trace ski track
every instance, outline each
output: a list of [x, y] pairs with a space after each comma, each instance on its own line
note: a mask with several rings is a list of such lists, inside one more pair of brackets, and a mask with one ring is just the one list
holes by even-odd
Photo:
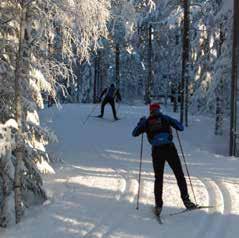
[[[138, 182], [134, 179], [131, 179], [129, 175], [129, 171], [128, 171], [121, 169], [115, 169], [111, 168], [120, 178], [123, 182], [123, 188], [119, 189], [119, 193], [115, 195], [115, 197], [117, 201], [116, 205], [115, 205], [109, 209], [106, 210], [105, 215], [101, 217], [101, 219], [95, 224], [94, 228], [87, 232], [83, 237], [84, 238], [105, 238], [110, 236], [119, 225], [121, 222], [125, 217], [124, 210], [121, 209], [121, 203], [125, 201], [132, 203], [134, 202], [137, 195]], [[100, 153], [101, 151], [99, 147], [94, 146], [93, 148], [101, 158], [106, 158], [105, 154]], [[106, 222], [110, 216], [116, 212], [117, 210], [117, 216], [114, 216], [114, 219], [110, 219], [110, 222]]]
[[[179, 197], [173, 197], [165, 198], [165, 208], [162, 213], [162, 220], [164, 224], [162, 230], [168, 229], [169, 235], [163, 233], [164, 237], [172, 237], [172, 228], [175, 224], [176, 231], [180, 227], [180, 223], [186, 227], [189, 223], [193, 226], [188, 231], [192, 233], [188, 236], [186, 232], [186, 237], [195, 238], [235, 238], [234, 233], [230, 234], [231, 229], [236, 231], [238, 226], [238, 219], [234, 219], [239, 213], [239, 205], [238, 196], [239, 192], [238, 185], [229, 180], [210, 176], [204, 178], [198, 170], [198, 177], [193, 177], [197, 199], [199, 204], [216, 206], [211, 208], [207, 208], [178, 215], [171, 217], [166, 213], [183, 209], [178, 201]], [[130, 167], [126, 161], [119, 161], [116, 163], [112, 162], [106, 169], [110, 169], [110, 178], [111, 173], [115, 175], [116, 182], [110, 184], [111, 188], [110, 195], [113, 199], [104, 209], [95, 207], [97, 210], [91, 215], [86, 217], [90, 225], [82, 230], [79, 237], [84, 238], [107, 238], [120, 237], [121, 232], [126, 226], [131, 214], [138, 213], [142, 222], [146, 219], [149, 219], [156, 231], [152, 237], [158, 237], [157, 230], [161, 228], [149, 207], [154, 206], [153, 183], [154, 183], [153, 170], [151, 167], [149, 175], [149, 167], [143, 167], [141, 180], [140, 195], [140, 212], [135, 210], [138, 189], [139, 185], [135, 171], [138, 171], [138, 166]], [[72, 182], [70, 176], [66, 176], [65, 183], [65, 191], [61, 191], [60, 196], [56, 201], [61, 204], [61, 199], [66, 202], [69, 198], [69, 192], [72, 196], [71, 199], [83, 190], [79, 186], [75, 186]], [[109, 157], [113, 156], [103, 151], [105, 141], [97, 145], [89, 140], [91, 152], [100, 157], [104, 161], [109, 162]], [[171, 172], [164, 178], [166, 196], [176, 195], [169, 189], [177, 190], [177, 184], [175, 180], [171, 180]], [[86, 130], [86, 126], [82, 123], [81, 128], [81, 134]], [[71, 230], [71, 225], [65, 222], [65, 226], [67, 230]], [[100, 175], [107, 180], [107, 174], [108, 170]], [[147, 230], [142, 235], [146, 237], [151, 237]], [[113, 130], [112, 122], [106, 126]], [[96, 175], [93, 179], [92, 186], [97, 180]], [[102, 128], [105, 123], [97, 122]], [[189, 191], [191, 186], [187, 182]], [[92, 119], [88, 117], [88, 123]], [[166, 188], [167, 184], [169, 187], [168, 191]], [[78, 172], [71, 169], [71, 172]], [[92, 166], [98, 166], [97, 163]], [[129, 118], [124, 117], [127, 121]], [[84, 173], [79, 175], [84, 176]], [[88, 186], [92, 185], [89, 182]], [[126, 215], [126, 210], [129, 211]]]
[[[216, 238], [220, 237], [225, 238], [227, 237], [228, 228], [228, 224], [230, 224], [230, 220], [227, 220], [226, 224], [223, 215], [231, 214], [232, 209], [232, 200], [231, 189], [229, 193], [229, 191], [224, 183], [220, 181], [209, 179], [202, 179], [197, 177], [197, 183], [201, 183], [205, 188], [208, 194], [208, 204], [214, 206], [213, 208], [201, 209], [208, 212], [208, 216], [206, 215], [201, 219], [197, 225], [198, 229], [192, 233], [192, 238]], [[121, 205], [119, 204], [107, 210], [104, 216], [96, 223], [95, 227], [84, 236], [84, 238], [107, 238], [112, 236], [115, 231], [119, 228], [119, 226], [125, 218], [124, 210], [120, 210]], [[134, 202], [137, 196], [138, 181], [130, 178], [129, 173], [130, 172], [122, 169], [117, 169], [113, 170], [121, 177], [125, 184], [124, 189], [119, 189], [120, 193], [116, 196], [119, 202], [127, 201]], [[153, 194], [145, 190], [145, 182], [143, 176], [142, 179], [141, 190], [140, 194], [141, 198], [147, 205], [152, 199]], [[116, 211], [114, 210], [118, 211], [116, 218], [109, 222], [105, 222], [105, 218], [109, 217], [112, 211]], [[164, 220], [164, 215], [162, 215], [163, 221], [165, 223], [168, 219]], [[154, 220], [153, 214], [150, 218]], [[104, 156], [101, 154], [102, 158]]]
[[[198, 229], [196, 229], [193, 233], [191, 237], [194, 238], [201, 238], [205, 236], [202, 236], [204, 232], [204, 230], [210, 227], [211, 222], [212, 222], [210, 218], [206, 215], [203, 217], [202, 217], [197, 225]], [[198, 183], [204, 188], [206, 193], [207, 193], [207, 198], [208, 200], [206, 204], [205, 200], [202, 204], [202, 205], [206, 205], [208, 204], [210, 206], [215, 204], [216, 200], [216, 195], [214, 191], [212, 189], [211, 193], [209, 189], [210, 188], [208, 184], [204, 181], [198, 177], [196, 177]], [[205, 211], [207, 211], [208, 212], [215, 208], [205, 208], [200, 210]], [[196, 201], [200, 204], [202, 202]], [[192, 212], [194, 212], [193, 210]], [[197, 212], [196, 210], [195, 212]]]
[[[85, 232], [86, 233], [81, 236], [83, 238], [99, 238], [97, 237], [103, 238], [103, 234], [107, 233], [108, 229], [112, 230], [111, 227], [114, 224], [112, 223], [109, 228], [107, 223], [106, 225], [106, 222], [112, 214], [114, 214], [115, 210], [117, 210], [117, 206], [118, 207], [120, 211], [120, 205], [116, 206], [115, 207], [115, 204], [110, 207], [104, 210], [104, 214], [97, 214], [97, 221], [92, 221], [95, 225], [90, 230]], [[116, 199], [117, 203], [126, 200], [133, 200], [131, 199], [130, 198], [130, 194], [126, 191], [128, 191], [131, 185], [128, 184], [131, 183], [131, 182], [126, 174], [129, 173], [124, 170], [118, 169], [114, 169], [111, 167], [110, 169], [117, 175], [118, 179], [118, 184], [117, 191], [115, 191], [113, 197]], [[71, 185], [70, 184], [70, 180], [69, 176], [66, 180], [65, 185], [69, 188], [71, 192], [75, 193], [78, 189]], [[101, 153], [101, 149], [93, 144], [91, 149], [102, 158], [107, 158]], [[116, 219], [110, 219], [112, 220], [110, 221], [114, 220]], [[63, 198], [64, 200], [64, 196], [63, 194]], [[68, 194], [69, 192], [69, 191], [67, 191]]]
[[[105, 209], [103, 214], [97, 214], [97, 220], [95, 223], [94, 227], [85, 233], [82, 237], [83, 238], [87, 238], [100, 237], [102, 236], [98, 236], [99, 233], [100, 231], [104, 226], [106, 220], [108, 219], [109, 215], [113, 213], [115, 208], [111, 206], [110, 208], [106, 209]], [[118, 186], [117, 191], [113, 192], [116, 193], [112, 196], [118, 201], [122, 199], [121, 198], [125, 193], [127, 185], [127, 179], [125, 179], [125, 176], [124, 176], [116, 171], [117, 170], [113, 170], [118, 177]], [[97, 235], [95, 235], [96, 233]]]
[[[105, 216], [101, 218], [99, 222], [95, 225], [96, 226], [83, 237], [86, 238], [97, 238], [99, 237], [104, 238], [109, 237], [111, 233], [113, 233], [115, 229], [117, 229], [122, 220], [126, 217], [125, 216], [124, 210], [121, 209], [121, 205], [124, 201], [133, 203], [137, 194], [137, 192], [135, 188], [137, 188], [136, 184], [138, 184], [136, 180], [130, 179], [126, 176], [121, 174], [121, 175], [125, 182], [125, 186], [124, 190], [121, 191], [120, 196], [118, 196], [117, 203], [111, 209], [107, 209]], [[109, 219], [110, 215], [117, 213], [117, 215], [113, 217], [115, 218], [113, 219]]]
[[[230, 224], [232, 218], [229, 217], [225, 223], [225, 215], [232, 213], [232, 199], [231, 190], [228, 189], [224, 182], [210, 178], [204, 179], [197, 177], [197, 182], [202, 184], [208, 194], [208, 204], [216, 207], [204, 209], [202, 210], [208, 213], [197, 220], [197, 229], [193, 231], [191, 237], [194, 238], [226, 238], [228, 231], [228, 224]], [[130, 170], [125, 168], [127, 165], [119, 163], [117, 167], [121, 167], [117, 169], [110, 168], [118, 175], [119, 183], [118, 191], [114, 196], [116, 199], [116, 204], [106, 209], [104, 213], [97, 221], [94, 227], [85, 234], [82, 238], [105, 238], [114, 237], [114, 234], [124, 225], [125, 215], [125, 211], [122, 207], [122, 203], [125, 201], [131, 204], [136, 201], [138, 186], [139, 186], [138, 181], [132, 178]], [[142, 175], [141, 191], [140, 194], [141, 200], [145, 204], [152, 203], [152, 199], [153, 193], [143, 189], [147, 186]], [[103, 159], [108, 157], [102, 152], [100, 147], [94, 145], [92, 149]], [[147, 212], [147, 214], [143, 213], [142, 215], [150, 215], [150, 219], [155, 220], [155, 224], [157, 222], [151, 212]], [[116, 211], [117, 215], [113, 219], [109, 219]], [[164, 216], [162, 214], [163, 222], [167, 224], [167, 219], [164, 220]], [[169, 224], [173, 224], [173, 218], [170, 218]], [[234, 196], [236, 201], [236, 193]]]
[[195, 236], [197, 238], [203, 237], [206, 238], [216, 238], [220, 237], [224, 238], [227, 237], [228, 225], [229, 223], [230, 225], [230, 217], [229, 217], [225, 223], [225, 215], [230, 214], [232, 210], [232, 196], [231, 194], [223, 182], [215, 180], [211, 180], [207, 179], [208, 180], [203, 180], [203, 182], [207, 188], [207, 190], [209, 193], [209, 205], [215, 205], [215, 207], [213, 208], [208, 208], [209, 214], [203, 223], [201, 223], [200, 227], [197, 232]]
[[[123, 209], [120, 209], [122, 207], [120, 205], [119, 208], [120, 210], [118, 210], [117, 214], [116, 219], [114, 219], [113, 223], [111, 219], [111, 223], [108, 227], [107, 231], [103, 233], [104, 234], [100, 237], [104, 238], [111, 237], [109, 236], [115, 232], [119, 227], [119, 226], [125, 218], [125, 212]], [[137, 187], [139, 187], [134, 185], [138, 184], [136, 180], [132, 180], [131, 178], [129, 183], [128, 184], [128, 188], [127, 186], [126, 192], [124, 196], [122, 201], [125, 201], [125, 199], [128, 203], [128, 200], [131, 204], [135, 201], [137, 194]]]
[[221, 191], [222, 195], [223, 195], [224, 203], [224, 207], [223, 214], [224, 216], [221, 216], [217, 219], [219, 220], [218, 226], [216, 231], [214, 231], [214, 237], [225, 237], [227, 236], [228, 226], [227, 224], [230, 224], [230, 216], [227, 220], [227, 222], [225, 222], [225, 216], [227, 216], [232, 210], [232, 202], [231, 193], [228, 191], [226, 186], [220, 181], [215, 181], [217, 185]]
[[209, 198], [209, 205], [211, 205], [215, 206], [215, 207], [207, 209], [209, 214], [206, 217], [200, 225], [199, 229], [196, 232], [195, 237], [198, 238], [204, 237], [204, 238], [208, 237], [212, 238], [213, 237], [211, 233], [215, 232], [215, 227], [219, 226], [218, 220], [215, 214], [216, 213], [222, 213], [224, 209], [224, 200], [223, 195], [220, 189], [214, 181], [206, 179], [202, 180], [201, 180], [204, 184], [208, 192]]

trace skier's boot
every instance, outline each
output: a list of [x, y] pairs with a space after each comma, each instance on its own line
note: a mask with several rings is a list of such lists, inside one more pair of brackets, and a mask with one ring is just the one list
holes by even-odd
[[199, 206], [198, 205], [190, 201], [190, 199], [185, 199], [184, 201], [183, 199], [184, 206], [188, 209], [190, 210], [195, 209]]
[[103, 118], [103, 115], [99, 115], [96, 117], [100, 118]]
[[160, 216], [162, 209], [162, 207], [160, 207], [156, 206], [154, 212], [156, 216]]

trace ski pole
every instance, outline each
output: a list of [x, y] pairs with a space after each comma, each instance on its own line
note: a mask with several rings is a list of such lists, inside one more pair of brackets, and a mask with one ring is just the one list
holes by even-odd
[[196, 205], [197, 203], [197, 202], [195, 194], [192, 183], [191, 178], [189, 172], [189, 171], [186, 160], [184, 154], [180, 138], [177, 129], [176, 132], [177, 136], [181, 151], [183, 159], [184, 159], [184, 162], [187, 173], [189, 180], [191, 188], [194, 198]]
[[96, 104], [92, 109], [91, 111], [88, 115], [86, 119], [83, 123], [84, 126], [88, 120], [91, 116], [93, 112], [94, 112], [98, 105]]
[[143, 147], [144, 134], [142, 134], [141, 139], [141, 143], [140, 158], [139, 172], [138, 185], [139, 183], [138, 187], [138, 191], [137, 202], [136, 209], [139, 210], [139, 205], [140, 191], [141, 177], [142, 163]]

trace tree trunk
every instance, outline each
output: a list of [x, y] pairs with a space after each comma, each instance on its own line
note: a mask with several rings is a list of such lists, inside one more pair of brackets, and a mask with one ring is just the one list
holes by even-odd
[[150, 25], [148, 29], [148, 76], [145, 87], [145, 104], [149, 104], [150, 102], [151, 95], [152, 79], [152, 25]]
[[101, 82], [102, 74], [101, 70], [102, 66], [102, 54], [99, 48], [98, 53], [98, 67], [97, 65], [98, 71], [97, 86], [97, 95], [100, 95], [102, 91], [101, 88]]
[[232, 69], [231, 90], [231, 106], [230, 127], [230, 139], [229, 152], [230, 156], [232, 156], [236, 155], [236, 139], [235, 135], [236, 131], [236, 127], [237, 103], [237, 88], [238, 68], [238, 61], [239, 51], [238, 53], [239, 47], [239, 41], [238, 43], [239, 38], [238, 33], [239, 35], [239, 16], [238, 18], [239, 10], [239, 5], [238, 0], [234, 0], [234, 13], [233, 30], [233, 34], [232, 63]]
[[183, 26], [183, 42], [182, 61], [182, 65], [181, 84], [181, 90], [180, 88], [181, 94], [181, 103], [180, 120], [182, 124], [184, 121], [184, 112], [185, 114], [185, 122], [187, 127], [188, 125], [188, 77], [188, 72], [189, 52], [189, 1], [187, 0], [183, 0], [184, 17]]
[[76, 97], [77, 103], [80, 103], [80, 90], [81, 76], [81, 65], [78, 59], [77, 61], [78, 74], [77, 77], [77, 96]]
[[100, 75], [99, 90], [100, 94], [103, 90], [104, 88], [104, 82], [107, 78], [107, 68], [105, 62], [105, 53], [103, 50], [101, 53], [100, 69]]
[[95, 57], [94, 68], [94, 76], [93, 91], [93, 103], [97, 103], [97, 87], [98, 73], [99, 73], [98, 70], [98, 56], [96, 53]]
[[116, 76], [115, 75], [116, 79], [115, 77], [116, 82], [116, 86], [119, 90], [120, 86], [120, 48], [118, 43], [116, 44], [115, 59], [115, 66]]
[[224, 94], [223, 81], [224, 80], [220, 79], [220, 84], [219, 84], [217, 89], [216, 90], [216, 118], [215, 131], [215, 135], [221, 135], [223, 134], [222, 129], [223, 125], [224, 109], [223, 110], [224, 106], [223, 104], [224, 100]]
[[22, 140], [22, 134], [23, 116], [21, 102], [21, 81], [25, 75], [27, 67], [25, 64], [24, 57], [26, 58], [26, 38], [28, 38], [26, 30], [27, 12], [27, 8], [23, 6], [23, 2], [20, 7], [20, 20], [19, 39], [18, 52], [16, 57], [15, 80], [15, 118], [18, 125], [18, 134], [16, 140], [16, 148], [15, 153], [16, 159], [15, 176], [14, 180], [15, 196], [15, 209], [16, 223], [20, 222], [23, 211], [22, 202], [22, 196], [21, 192], [22, 188], [22, 167], [24, 152], [24, 146]]

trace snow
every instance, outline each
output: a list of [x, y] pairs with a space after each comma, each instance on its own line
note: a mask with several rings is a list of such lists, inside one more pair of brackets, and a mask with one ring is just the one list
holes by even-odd
[[6, 155], [10, 148], [13, 146], [14, 142], [12, 141], [11, 134], [11, 128], [18, 129], [18, 126], [15, 120], [13, 119], [9, 119], [5, 124], [1, 124], [0, 122], [0, 158]]
[[219, 18], [228, 11], [230, 10], [233, 11], [234, 0], [225, 0], [227, 1], [222, 1], [224, 2], [222, 6], [222, 8], [218, 14], [217, 13], [218, 17]]
[[44, 173], [47, 174], [45, 173], [51, 174], [55, 174], [55, 173], [54, 169], [50, 166], [48, 162], [47, 162], [42, 158], [41, 157], [41, 161], [37, 161], [36, 164], [36, 166], [41, 173], [44, 174]]
[[[94, 238], [99, 237], [122, 238], [152, 238], [156, 237], [213, 238], [234, 238], [238, 236], [239, 212], [239, 179], [238, 175], [239, 163], [237, 158], [227, 157], [228, 145], [228, 136], [218, 137], [213, 136], [214, 122], [211, 118], [202, 116], [190, 116], [190, 126], [180, 135], [198, 203], [204, 205], [216, 205], [212, 208], [194, 211], [171, 217], [166, 214], [183, 210], [183, 206], [175, 179], [170, 169], [166, 164], [164, 180], [164, 206], [162, 214], [163, 225], [158, 224], [152, 213], [152, 208], [154, 204], [153, 188], [154, 178], [150, 154], [150, 146], [145, 142], [144, 147], [141, 183], [140, 206], [138, 212], [135, 208], [137, 200], [140, 138], [132, 138], [131, 132], [140, 117], [147, 114], [147, 108], [143, 106], [137, 106], [121, 105], [119, 115], [122, 119], [114, 123], [110, 108], [107, 107], [105, 119], [101, 119], [90, 117], [85, 126], [83, 123], [95, 105], [64, 105], [60, 111], [53, 107], [42, 112], [41, 115], [44, 120], [43, 125], [50, 127], [55, 130], [59, 140], [58, 144], [51, 145], [48, 150], [62, 161], [54, 166], [56, 174], [43, 176], [49, 200], [42, 205], [28, 210], [20, 224], [13, 226], [6, 230], [0, 229], [0, 238], [13, 238], [17, 237], [32, 238], [52, 237], [62, 238], [71, 237]], [[179, 151], [176, 134], [174, 140]], [[99, 107], [93, 113], [98, 116]], [[167, 112], [177, 118], [178, 114]], [[192, 194], [189, 188], [192, 200]]]
[[3, 127], [8, 128], [6, 127], [11, 127], [17, 129], [18, 129], [18, 126], [15, 120], [13, 119], [9, 119], [4, 125]]

